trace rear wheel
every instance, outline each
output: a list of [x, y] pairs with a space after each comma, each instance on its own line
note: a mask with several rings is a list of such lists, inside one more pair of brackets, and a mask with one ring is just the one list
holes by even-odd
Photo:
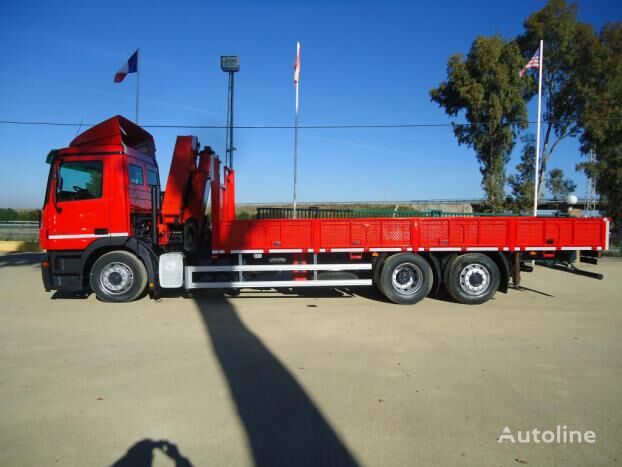
[[380, 273], [379, 288], [386, 297], [393, 302], [400, 304], [415, 304], [427, 296], [431, 289], [433, 281], [432, 272], [430, 265], [424, 258], [416, 254], [410, 253], [401, 253], [390, 257], [385, 260]]
[[96, 260], [91, 269], [90, 276], [90, 286], [99, 299], [106, 302], [129, 302], [138, 298], [145, 291], [147, 283], [147, 273], [144, 265], [136, 256], [129, 252], [125, 251], [115, 251], [104, 254]]
[[378, 259], [374, 265], [373, 276], [373, 283], [380, 292], [385, 296], [382, 286], [381, 276], [384, 263], [384, 258], [380, 258], [382, 259]]
[[494, 261], [489, 257], [480, 253], [471, 253], [458, 256], [452, 259], [447, 266], [449, 269], [446, 286], [447, 290], [452, 297], [457, 301], [464, 304], [481, 304], [493, 297], [499, 287], [500, 281], [500, 273], [498, 268]]
[[198, 224], [194, 219], [190, 219], [185, 222], [183, 230], [184, 239], [184, 250], [189, 253], [192, 254], [196, 253], [198, 250], [199, 239]]

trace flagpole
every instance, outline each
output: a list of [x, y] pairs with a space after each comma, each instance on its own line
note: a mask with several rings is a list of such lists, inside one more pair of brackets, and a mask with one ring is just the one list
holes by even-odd
[[[299, 81], [296, 76], [295, 87], [295, 119], [294, 150], [294, 168], [293, 191], [293, 218], [296, 219], [297, 217], [297, 164], [298, 140], [298, 120], [299, 98]], [[300, 48], [300, 44], [301, 43], [297, 42], [297, 65], [299, 70], [300, 65], [299, 60]]]
[[140, 74], [139, 53], [139, 49], [137, 49], [136, 53], [137, 63], [136, 76], [137, 74], [136, 85], [136, 108], [135, 112], [136, 116], [135, 121], [138, 126], [139, 122], [139, 86], [140, 78], [139, 80]]
[[298, 83], [296, 83], [296, 101], [295, 124], [294, 147], [294, 180], [293, 203], [293, 218], [295, 219], [297, 216], [297, 201], [296, 197], [297, 181], [297, 157], [298, 135]]
[[541, 106], [542, 82], [543, 60], [543, 40], [540, 40], [539, 54], [539, 66], [538, 95], [537, 120], [536, 152], [535, 169], [534, 192], [534, 204], [533, 215], [537, 216], [539, 186], [539, 175], [540, 153], [540, 144], [541, 122]]

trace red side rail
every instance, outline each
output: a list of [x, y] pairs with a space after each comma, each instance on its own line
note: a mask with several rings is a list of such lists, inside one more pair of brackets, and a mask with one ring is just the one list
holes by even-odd
[[608, 250], [609, 219], [605, 218], [488, 217], [453, 217], [449, 218], [375, 218], [353, 219], [282, 219], [219, 221], [212, 226], [218, 232], [213, 237], [213, 250], [218, 253], [257, 252], [268, 253], [400, 251], [519, 251], [596, 250]]

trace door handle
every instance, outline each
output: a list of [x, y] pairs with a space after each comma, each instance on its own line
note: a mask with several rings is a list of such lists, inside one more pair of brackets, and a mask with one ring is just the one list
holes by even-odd
[[97, 235], [107, 235], [109, 234], [109, 230], [106, 228], [95, 228], [94, 230], [94, 234]]

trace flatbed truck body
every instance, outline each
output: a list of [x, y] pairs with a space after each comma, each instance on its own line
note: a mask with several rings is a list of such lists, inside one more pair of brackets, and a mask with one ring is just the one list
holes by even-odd
[[161, 195], [154, 140], [148, 132], [118, 115], [80, 134], [68, 147], [49, 153], [50, 173], [42, 215], [40, 242], [47, 254], [42, 262], [43, 283], [47, 290], [94, 291], [100, 299], [121, 302], [136, 299], [147, 291], [155, 297], [165, 288], [195, 289], [200, 288], [279, 288], [319, 286], [346, 287], [375, 285], [389, 299], [397, 303], [415, 303], [444, 286], [461, 303], [483, 303], [498, 290], [506, 291], [511, 280], [517, 283], [525, 259], [567, 260], [574, 251], [593, 262], [609, 245], [609, 218], [498, 216], [396, 217], [236, 220], [235, 215], [235, 171], [221, 163], [210, 147], [201, 148], [195, 136], [178, 136], [165, 191]]

